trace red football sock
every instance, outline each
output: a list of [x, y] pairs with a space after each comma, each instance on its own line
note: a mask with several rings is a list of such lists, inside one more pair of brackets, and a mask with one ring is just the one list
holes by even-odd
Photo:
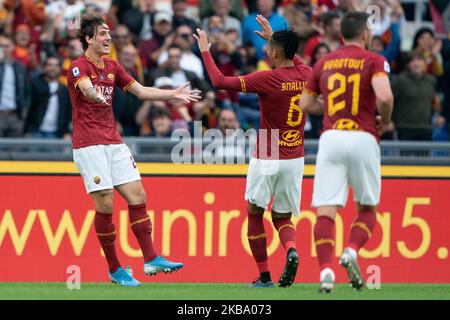
[[254, 258], [257, 264], [260, 273], [269, 271], [266, 245], [266, 236], [263, 221], [263, 215], [253, 215], [249, 214], [248, 217], [248, 234], [247, 232], [250, 247]]
[[272, 220], [275, 227], [278, 232], [281, 244], [282, 244], [286, 251], [292, 248], [296, 250], [296, 231], [294, 226], [290, 219], [284, 218], [280, 218], [282, 219], [274, 219]]
[[370, 239], [371, 235], [376, 223], [376, 213], [373, 211], [367, 210], [369, 211], [361, 211], [353, 222], [350, 233], [349, 246], [357, 251], [364, 246], [366, 242]]
[[335, 243], [333, 234], [335, 221], [330, 218], [325, 216], [317, 217], [317, 221], [314, 228], [314, 235], [317, 254], [320, 269], [331, 267], [331, 263], [333, 248]]
[[96, 212], [94, 224], [96, 233], [106, 258], [109, 267], [109, 271], [112, 273], [116, 272], [119, 267], [121, 267], [120, 263], [118, 260], [115, 248], [115, 241], [116, 235], [115, 226], [112, 222], [112, 214], [107, 214]]
[[129, 205], [129, 217], [131, 228], [135, 236], [139, 243], [145, 262], [148, 262], [152, 260], [157, 257], [157, 255], [153, 247], [153, 244], [151, 236], [152, 230], [152, 225], [150, 217], [147, 213], [146, 208], [146, 203], [136, 205]]

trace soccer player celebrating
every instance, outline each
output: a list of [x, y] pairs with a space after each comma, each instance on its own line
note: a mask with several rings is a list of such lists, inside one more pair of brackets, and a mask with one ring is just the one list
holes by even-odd
[[[259, 15], [257, 20], [263, 30], [255, 32], [268, 41], [267, 54], [274, 66], [274, 70], [257, 72], [237, 77], [225, 77], [217, 67], [209, 51], [210, 44], [204, 31], [197, 29], [198, 36], [194, 35], [197, 40], [207, 72], [215, 88], [257, 93], [260, 101], [261, 121], [256, 153], [251, 159], [247, 179], [245, 198], [248, 205], [248, 238], [252, 254], [261, 275], [250, 285], [257, 288], [274, 287], [269, 271], [263, 215], [273, 195], [272, 220], [283, 246], [287, 250], [285, 267], [278, 283], [279, 287], [288, 287], [293, 283], [296, 275], [299, 259], [296, 249], [296, 230], [291, 220], [291, 214], [298, 215], [300, 211], [301, 187], [304, 164], [304, 151], [303, 142], [305, 118], [300, 110], [299, 103], [302, 90], [312, 73], [312, 69], [302, 63], [295, 55], [299, 42], [298, 34], [291, 30], [284, 30], [273, 33], [269, 23], [264, 17]], [[273, 149], [270, 156], [264, 154], [263, 150]], [[279, 134], [277, 138], [270, 138], [275, 132]], [[278, 158], [272, 155], [278, 151]]]
[[334, 242], [333, 232], [337, 207], [345, 207], [349, 184], [352, 188], [358, 214], [351, 227], [349, 240], [339, 262], [347, 271], [351, 285], [360, 291], [364, 283], [357, 262], [357, 252], [370, 238], [376, 222], [376, 208], [380, 200], [381, 183], [379, 142], [381, 133], [390, 124], [393, 105], [393, 97], [388, 77], [389, 65], [383, 57], [365, 50], [366, 46], [370, 43], [371, 33], [367, 26], [368, 14], [360, 12], [354, 12], [346, 15], [343, 20], [341, 29], [345, 42], [345, 46], [319, 60], [315, 66], [312, 79], [308, 82], [301, 99], [300, 105], [303, 111], [313, 113], [321, 111], [316, 103], [317, 95], [322, 94], [323, 100], [323, 132], [319, 141], [312, 205], [317, 208], [317, 221], [314, 228], [315, 242], [320, 270], [320, 292], [330, 292], [334, 287], [335, 276], [331, 267]]
[[132, 93], [142, 100], [162, 100], [175, 99], [188, 102], [199, 100], [198, 90], [189, 91], [187, 83], [175, 90], [163, 90], [142, 86], [124, 71], [123, 67], [113, 60], [102, 57], [109, 54], [111, 42], [110, 30], [102, 17], [96, 14], [82, 15], [79, 36], [85, 50], [84, 55], [73, 61], [68, 73], [68, 84], [73, 112], [73, 153], [74, 161], [83, 178], [87, 193], [91, 195], [95, 204], [95, 230], [109, 266], [109, 277], [112, 282], [125, 286], [137, 286], [141, 284], [123, 269], [117, 257], [114, 243], [116, 235], [115, 227], [112, 221], [114, 187], [128, 203], [131, 228], [138, 241], [144, 257], [144, 271], [148, 276], [161, 272], [170, 272], [178, 270], [184, 264], [171, 262], [157, 255], [153, 247], [151, 236], [152, 224], [146, 210], [146, 195], [142, 185], [140, 175], [129, 149], [123, 142], [117, 130], [112, 108], [115, 86]]

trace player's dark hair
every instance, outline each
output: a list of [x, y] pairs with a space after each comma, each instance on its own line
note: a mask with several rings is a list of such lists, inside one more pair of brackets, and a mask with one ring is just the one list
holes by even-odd
[[427, 27], [422, 27], [424, 28], [420, 28], [416, 33], [414, 37], [413, 44], [413, 49], [416, 49], [418, 45], [419, 38], [423, 36], [423, 35], [428, 33], [429, 34], [434, 38], [434, 34], [433, 30]]
[[358, 38], [362, 33], [368, 29], [367, 22], [370, 16], [364, 12], [350, 12], [345, 15], [341, 23], [341, 33], [345, 40], [352, 40]]
[[335, 9], [324, 14], [323, 19], [323, 21], [324, 27], [328, 27], [332, 25], [333, 21], [336, 19], [341, 18], [341, 16], [340, 12], [336, 11]]
[[84, 14], [81, 18], [80, 24], [80, 28], [78, 31], [78, 37], [80, 40], [85, 51], [88, 47], [88, 44], [86, 40], [86, 36], [93, 38], [95, 35], [99, 26], [105, 25], [105, 21], [102, 16], [96, 13], [87, 13], [89, 14]]
[[405, 59], [405, 63], [408, 64], [412, 61], [415, 60], [421, 60], [425, 62], [426, 62], [425, 56], [420, 52], [416, 51], [412, 51], [408, 53], [407, 52]]
[[165, 118], [166, 117], [172, 120], [172, 117], [170, 113], [166, 108], [156, 107], [157, 108], [153, 108], [149, 115], [152, 121], [155, 119], [161, 118]]
[[177, 49], [181, 51], [181, 52], [183, 51], [181, 47], [179, 45], [175, 44], [172, 44], [168, 47], [167, 51], [168, 51], [172, 49]]
[[282, 49], [284, 53], [286, 59], [292, 60], [298, 49], [300, 39], [298, 34], [291, 29], [286, 30], [282, 30], [274, 32], [270, 40], [270, 44], [278, 47]]
[[51, 59], [56, 59], [59, 67], [62, 67], [63, 63], [63, 59], [60, 56], [56, 55], [49, 55], [48, 57], [47, 55], [46, 61], [45, 59], [44, 65], [47, 65], [48, 60]]

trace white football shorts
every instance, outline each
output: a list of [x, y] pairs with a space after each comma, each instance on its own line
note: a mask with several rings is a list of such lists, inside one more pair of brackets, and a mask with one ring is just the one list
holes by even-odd
[[113, 187], [134, 181], [141, 180], [139, 171], [132, 155], [128, 147], [124, 144], [112, 144], [110, 145], [98, 145], [90, 146], [73, 150], [73, 159], [83, 179], [87, 193], [95, 192], [100, 190], [113, 189]]
[[292, 213], [297, 217], [300, 213], [301, 190], [304, 168], [304, 158], [300, 158], [280, 160], [257, 159], [252, 157], [250, 161], [247, 177], [245, 200], [267, 210], [270, 201], [273, 195], [272, 210], [278, 213]]
[[352, 187], [355, 202], [365, 205], [375, 206], [380, 203], [381, 181], [381, 169], [380, 148], [374, 136], [368, 132], [358, 131], [328, 130], [321, 135], [319, 142], [319, 147], [317, 156], [312, 205], [313, 207], [328, 206], [335, 206], [344, 207], [347, 201], [349, 185]]

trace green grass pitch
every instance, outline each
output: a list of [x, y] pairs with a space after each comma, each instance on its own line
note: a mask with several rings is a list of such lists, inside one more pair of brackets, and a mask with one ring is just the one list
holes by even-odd
[[393, 299], [397, 300], [408, 299], [420, 300], [425, 299], [450, 299], [450, 284], [382, 284], [381, 289], [374, 289], [370, 290], [366, 288], [359, 292], [353, 290], [346, 284], [338, 284], [336, 290], [331, 294], [318, 294], [318, 284], [295, 284], [289, 288], [254, 289], [245, 287], [245, 284], [238, 283], [144, 283], [141, 287], [133, 288], [124, 288], [108, 283], [81, 283], [81, 290], [69, 290], [65, 283], [8, 283], [2, 282], [0, 286], [0, 299], [87, 299], [91, 300], [100, 299], [131, 299], [135, 300], [144, 299], [155, 300], [159, 299], [164, 300], [283, 300], [311, 300], [334, 299], [363, 299], [367, 300], [388, 299]]

